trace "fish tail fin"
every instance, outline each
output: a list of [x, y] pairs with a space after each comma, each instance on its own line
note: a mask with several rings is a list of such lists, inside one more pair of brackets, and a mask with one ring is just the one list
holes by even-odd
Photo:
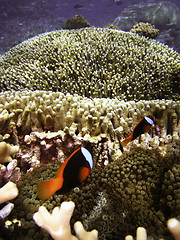
[[127, 145], [132, 139], [132, 135], [130, 135], [130, 136], [126, 138], [126, 139], [121, 142], [120, 143], [120, 149], [122, 153], [123, 151], [123, 147]]
[[60, 178], [56, 178], [52, 179], [40, 182], [37, 184], [37, 188], [38, 196], [41, 200], [45, 200], [52, 196], [54, 193], [62, 187], [62, 180], [61, 182]]

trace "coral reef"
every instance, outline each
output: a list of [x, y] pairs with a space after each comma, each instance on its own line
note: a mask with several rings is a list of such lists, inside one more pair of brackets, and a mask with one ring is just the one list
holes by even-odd
[[76, 29], [88, 27], [92, 26], [88, 23], [87, 19], [86, 21], [82, 15], [75, 15], [73, 18], [69, 19], [66, 20], [63, 24], [63, 29]]
[[155, 28], [155, 26], [148, 23], [140, 22], [134, 26], [133, 27], [130, 31], [131, 32], [139, 34], [141, 36], [143, 36], [151, 38], [156, 38], [158, 36], [159, 32], [159, 30]]
[[[82, 223], [86, 230], [90, 231], [93, 229], [97, 229], [99, 233], [99, 239], [118, 239], [124, 237], [128, 234], [134, 235], [135, 231], [138, 226], [142, 226], [147, 229], [149, 237], [166, 236], [166, 240], [171, 238], [166, 228], [166, 221], [172, 217], [178, 217], [180, 207], [179, 202], [179, 197], [177, 189], [179, 182], [178, 174], [174, 172], [179, 166], [179, 139], [168, 145], [167, 153], [162, 155], [160, 150], [139, 148], [137, 147], [132, 148], [130, 152], [125, 152], [120, 158], [117, 150], [112, 157], [113, 158], [106, 167], [102, 168], [98, 161], [99, 155], [96, 144], [92, 149], [92, 154], [97, 161], [89, 176], [86, 180], [80, 187], [74, 189], [68, 193], [63, 195], [56, 193], [46, 201], [39, 200], [37, 196], [36, 186], [37, 182], [53, 177], [60, 163], [56, 161], [44, 164], [25, 175], [18, 184], [19, 194], [18, 198], [13, 202], [15, 207], [12, 213], [8, 218], [11, 223], [8, 227], [8, 231], [3, 229], [4, 233], [11, 237], [12, 235], [17, 237], [22, 240], [26, 231], [28, 239], [47, 239], [46, 233], [37, 229], [32, 222], [32, 216], [42, 204], [49, 212], [55, 207], [60, 205], [64, 201], [74, 201], [76, 206], [72, 219], [72, 225], [79, 219]], [[14, 224], [14, 219], [20, 220], [21, 228]], [[173, 176], [169, 180], [169, 175]], [[168, 188], [172, 185], [172, 188]]]
[[[77, 238], [76, 237], [72, 235], [71, 231], [70, 220], [75, 206], [73, 202], [69, 201], [71, 202], [64, 202], [62, 203], [60, 208], [58, 207], [54, 208], [51, 215], [46, 208], [42, 206], [39, 208], [38, 212], [33, 215], [33, 218], [37, 224], [39, 226], [46, 229], [51, 235], [53, 239], [60, 240], [65, 240], [63, 239], [72, 240], [77, 240]], [[96, 230], [94, 230], [90, 232], [86, 232], [80, 222], [76, 222], [74, 226], [76, 234], [77, 235], [79, 240], [96, 240], [98, 235]]]
[[1, 70], [0, 75], [1, 79], [0, 90], [18, 90], [22, 89], [59, 91], [66, 93], [76, 94], [92, 98], [96, 97], [113, 98], [128, 100], [133, 100], [170, 99], [179, 100], [179, 85], [180, 55], [172, 49], [154, 40], [139, 36], [136, 34], [104, 28], [87, 28], [75, 30], [62, 30], [41, 34], [22, 43], [11, 49], [0, 58], [0, 64]]
[[[69, 201], [71, 202], [64, 202], [62, 203], [60, 208], [58, 207], [54, 208], [52, 212], [52, 214], [50, 214], [44, 206], [41, 206], [38, 211], [38, 212], [34, 214], [33, 218], [38, 226], [39, 226], [46, 229], [51, 235], [55, 240], [72, 239], [76, 240], [78, 239], [71, 234], [70, 219], [75, 206], [73, 202]], [[74, 228], [77, 236], [79, 240], [97, 240], [98, 233], [97, 230], [93, 230], [90, 232], [85, 231], [83, 226], [81, 222], [80, 223], [79, 221], [74, 224]], [[179, 240], [180, 238], [180, 223], [177, 219], [173, 218], [168, 220], [167, 225], [169, 229], [173, 235], [175, 239], [175, 240]], [[142, 227], [138, 227], [136, 231], [136, 240], [147, 240], [147, 234], [146, 229]], [[124, 240], [133, 240], [133, 237], [131, 235], [127, 235]]]
[[[178, 175], [180, 168], [179, 160], [180, 114], [179, 89], [180, 55], [172, 49], [154, 40], [139, 36], [133, 33], [109, 29], [89, 28], [76, 30], [62, 30], [43, 34], [24, 42], [13, 48], [0, 58], [1, 76], [0, 89], [5, 92], [0, 92], [0, 150], [2, 185], [13, 178], [17, 184], [19, 191], [18, 197], [13, 201], [14, 209], [7, 218], [0, 234], [11, 239], [24, 239], [25, 233], [27, 240], [50, 239], [49, 234], [37, 226], [33, 220], [33, 214], [38, 225], [45, 227], [48, 222], [44, 222], [41, 213], [53, 216], [64, 201], [73, 201], [76, 205], [71, 221], [71, 228], [76, 221], [81, 221], [86, 231], [96, 229], [99, 233], [99, 239], [122, 239], [128, 234], [135, 235], [136, 227], [141, 226], [146, 228], [150, 237], [158, 236], [172, 238], [166, 228], [166, 221], [173, 217], [178, 219], [180, 210], [179, 193], [180, 179]], [[80, 146], [86, 147], [93, 156], [94, 166], [89, 176], [81, 185], [62, 195], [57, 192], [47, 200], [43, 201], [38, 198], [36, 186], [38, 182], [52, 178], [59, 167], [70, 154]], [[139, 119], [148, 115], [154, 115], [156, 120], [150, 131], [127, 145], [124, 149], [124, 154], [119, 149], [119, 142], [128, 136], [134, 128]], [[3, 160], [10, 160], [11, 153], [16, 158], [6, 165]], [[75, 231], [83, 226], [79, 224], [75, 226]], [[52, 229], [48, 228], [53, 236]], [[13, 147], [14, 151], [9, 151]], [[70, 235], [70, 225], [68, 229]]]
[[[152, 144], [162, 141], [166, 142], [171, 141], [171, 137], [175, 138], [179, 136], [180, 101], [163, 100], [141, 101], [137, 102], [133, 101], [126, 102], [115, 99], [107, 99], [93, 98], [95, 99], [84, 98], [78, 95], [63, 94], [58, 92], [36, 91], [8, 91], [0, 93], [0, 107], [2, 112], [6, 112], [7, 117], [5, 119], [2, 114], [3, 122], [1, 132], [2, 135], [9, 134], [16, 139], [18, 134], [18, 141], [24, 141], [31, 147], [31, 143], [36, 142], [36, 139], [41, 140], [41, 148], [44, 148], [44, 152], [51, 154], [57, 151], [53, 148], [51, 149], [53, 143], [51, 139], [59, 136], [57, 134], [64, 135], [65, 129], [70, 132], [73, 137], [82, 137], [89, 134], [89, 138], [94, 136], [97, 142], [97, 136], [101, 134], [107, 134], [113, 137], [117, 136], [121, 139], [129, 135], [138, 121], [144, 116], [149, 115], [156, 116], [155, 129], [153, 127], [151, 132], [154, 137], [160, 136], [156, 141], [149, 143]], [[57, 132], [55, 133], [39, 133], [45, 130], [46, 131]], [[50, 140], [44, 143], [45, 138]], [[60, 130], [63, 130], [63, 132], [56, 133]], [[32, 131], [33, 133], [29, 136]]]

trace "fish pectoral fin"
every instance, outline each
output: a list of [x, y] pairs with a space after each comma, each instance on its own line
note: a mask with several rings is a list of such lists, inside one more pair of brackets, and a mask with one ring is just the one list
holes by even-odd
[[126, 146], [132, 139], [132, 134], [120, 143], [122, 147]]
[[78, 179], [79, 177], [79, 182], [81, 183], [86, 179], [90, 172], [90, 169], [86, 167], [81, 167], [80, 169]]
[[59, 178], [55, 178], [53, 179], [52, 179], [40, 182], [37, 184], [37, 188], [38, 196], [41, 200], [45, 200], [52, 196], [55, 192], [61, 188], [63, 183], [63, 178], [62, 180]]

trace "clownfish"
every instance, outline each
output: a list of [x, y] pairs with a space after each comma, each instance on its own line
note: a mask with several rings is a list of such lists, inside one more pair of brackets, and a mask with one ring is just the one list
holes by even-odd
[[120, 143], [120, 149], [123, 153], [123, 147], [127, 145], [130, 141], [132, 141], [138, 137], [142, 134], [143, 134], [149, 131], [150, 127], [154, 124], [155, 120], [155, 117], [153, 116], [146, 116], [142, 118], [135, 127], [133, 133], [132, 131], [131, 135], [121, 142]]
[[40, 182], [37, 184], [37, 188], [38, 196], [41, 200], [45, 200], [52, 196], [57, 190], [59, 194], [61, 194], [65, 193], [81, 184], [88, 176], [90, 172], [93, 167], [93, 160], [91, 155], [89, 151], [83, 147], [79, 147], [81, 148], [76, 149], [66, 160], [61, 166], [58, 170], [55, 175], [55, 178], [48, 180]]

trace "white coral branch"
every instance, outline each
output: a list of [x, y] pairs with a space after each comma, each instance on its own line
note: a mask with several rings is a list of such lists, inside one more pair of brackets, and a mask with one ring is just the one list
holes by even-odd
[[93, 230], [90, 232], [85, 231], [85, 230], [81, 222], [80, 223], [79, 221], [75, 223], [74, 226], [75, 231], [77, 236], [79, 240], [97, 240], [98, 238], [98, 232], [97, 230]]
[[10, 203], [7, 204], [7, 205], [3, 207], [0, 211], [0, 219], [5, 219], [10, 213], [14, 207], [14, 204]]
[[33, 218], [38, 226], [39, 226], [47, 230], [55, 240], [65, 240], [63, 239], [70, 240], [76, 240], [77, 238], [71, 234], [70, 221], [75, 205], [74, 203], [70, 201], [71, 202], [64, 202], [62, 203], [60, 209], [59, 207], [55, 207], [51, 215], [44, 206], [39, 207], [39, 211], [34, 214]]
[[[146, 229], [142, 227], [138, 227], [136, 233], [136, 239], [139, 240], [147, 240], [147, 234]], [[129, 235], [125, 237], [125, 240], [133, 240], [133, 237], [130, 235]]]
[[51, 215], [44, 206], [41, 206], [38, 211], [34, 214], [33, 218], [37, 225], [47, 230], [51, 235], [53, 239], [58, 240], [65, 240], [63, 239], [70, 240], [97, 240], [98, 233], [96, 229], [90, 232], [85, 232], [84, 228], [80, 222], [76, 222], [74, 226], [77, 237], [73, 236], [71, 232], [70, 221], [75, 205], [72, 201], [68, 202], [64, 202], [62, 203], [60, 209], [59, 207], [55, 207]]
[[0, 189], [0, 204], [9, 200], [11, 200], [17, 197], [18, 193], [18, 190], [15, 183], [11, 182], [9, 182], [6, 184], [1, 188]]
[[[60, 209], [59, 207], [55, 207], [51, 215], [44, 206], [40, 207], [38, 212], [35, 213], [33, 217], [37, 225], [47, 230], [55, 240], [65, 240], [63, 239], [70, 240], [97, 240], [98, 238], [98, 232], [97, 230], [93, 230], [90, 232], [85, 231], [85, 230], [81, 222], [77, 221], [74, 225], [74, 227], [77, 237], [73, 236], [71, 232], [70, 221], [75, 205], [72, 201], [68, 202], [64, 202], [62, 203]], [[180, 240], [180, 223], [177, 219], [173, 218], [169, 220], [167, 224], [169, 229], [173, 235], [175, 239], [176, 240]], [[138, 227], [136, 233], [136, 239], [139, 240], [147, 240], [147, 234], [146, 229], [142, 227]], [[129, 235], [125, 237], [125, 240], [133, 240], [133, 236]]]
[[178, 219], [173, 218], [171, 219], [169, 219], [167, 223], [167, 225], [169, 229], [173, 235], [175, 239], [176, 240], [180, 240], [180, 221], [176, 220]]
[[17, 146], [13, 146], [5, 142], [0, 142], [0, 162], [2, 163], [6, 162], [10, 162], [12, 159], [10, 155], [12, 155], [18, 152], [19, 151], [19, 147]]

